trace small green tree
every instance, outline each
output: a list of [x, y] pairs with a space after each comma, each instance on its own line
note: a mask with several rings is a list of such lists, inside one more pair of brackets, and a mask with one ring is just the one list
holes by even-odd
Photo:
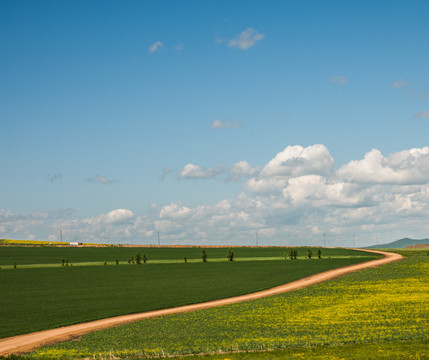
[[120, 260], [116, 259], [116, 265], [119, 265], [119, 261]]
[[298, 253], [297, 249], [294, 249], [293, 252], [293, 256], [294, 260], [296, 260], [298, 255]]
[[288, 255], [291, 260], [293, 260], [294, 256], [294, 249], [290, 248], [292, 249], [289, 249]]
[[66, 266], [70, 265], [69, 264], [68, 259], [66, 259], [65, 262]]
[[184, 257], [184, 262], [187, 263], [187, 257]]
[[205, 250], [202, 250], [202, 258], [203, 262], [207, 262], [207, 254]]
[[62, 262], [62, 266], [64, 266], [65, 260], [63, 257]]
[[146, 263], [147, 259], [146, 255], [144, 254], [142, 258], [143, 262]]
[[139, 264], [141, 263], [142, 258], [140, 254], [141, 253], [137, 253], [136, 257], [135, 258], [136, 263]]
[[311, 259], [312, 255], [312, 250], [309, 248], [308, 247], [307, 254], [308, 258]]
[[229, 261], [233, 261], [233, 259], [234, 255], [232, 250], [230, 249], [229, 248], [227, 255], [227, 259], [228, 257]]
[[318, 249], [317, 254], [319, 259], [321, 259], [321, 253], [322, 255], [321, 249]]

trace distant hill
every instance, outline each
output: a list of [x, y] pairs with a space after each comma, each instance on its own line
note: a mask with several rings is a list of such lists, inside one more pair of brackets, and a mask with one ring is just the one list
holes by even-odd
[[423, 244], [429, 244], [429, 239], [423, 239], [419, 240], [407, 238], [403, 238], [398, 240], [388, 243], [381, 244], [364, 247], [366, 249], [386, 248], [389, 249], [400, 248], [404, 248], [410, 246], [418, 245]]

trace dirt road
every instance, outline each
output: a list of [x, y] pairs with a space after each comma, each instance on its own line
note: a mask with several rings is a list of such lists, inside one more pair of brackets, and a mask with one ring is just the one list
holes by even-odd
[[384, 252], [371, 250], [366, 251], [384, 255], [383, 258], [341, 268], [331, 270], [317, 274], [273, 288], [245, 295], [179, 307], [120, 316], [79, 324], [38, 332], [0, 339], [0, 355], [19, 354], [28, 352], [42, 346], [72, 339], [91, 332], [120, 325], [158, 316], [192, 311], [230, 304], [252, 300], [264, 297], [283, 293], [312, 285], [367, 268], [380, 266], [390, 262], [401, 260], [402, 256], [398, 254]]

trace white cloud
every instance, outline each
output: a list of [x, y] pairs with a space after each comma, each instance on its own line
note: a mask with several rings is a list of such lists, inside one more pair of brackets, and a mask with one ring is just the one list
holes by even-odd
[[413, 116], [416, 118], [425, 118], [429, 117], [429, 110], [427, 110], [421, 113], [418, 113]]
[[348, 81], [346, 76], [340, 75], [334, 75], [336, 76], [332, 76], [329, 80], [331, 81], [329, 82], [336, 83], [341, 85], [345, 85], [347, 82]]
[[387, 158], [383, 156], [379, 150], [373, 149], [365, 155], [363, 160], [355, 160], [341, 167], [338, 171], [338, 176], [350, 182], [384, 184], [400, 184], [405, 185], [425, 183], [429, 181], [429, 147], [406, 150], [392, 154]]
[[149, 52], [152, 53], [153, 53], [161, 49], [164, 45], [161, 41], [157, 41], [151, 45], [148, 49]]
[[225, 168], [223, 164], [221, 164], [216, 167], [207, 168], [196, 165], [189, 163], [178, 173], [179, 178], [184, 179], [212, 179], [223, 173]]
[[102, 214], [96, 217], [91, 218], [87, 219], [87, 222], [91, 224], [121, 224], [129, 222], [134, 216], [134, 214], [131, 210], [125, 209], [115, 209], [106, 214]]
[[262, 170], [261, 175], [266, 177], [271, 176], [298, 176], [310, 174], [318, 174], [323, 175], [331, 173], [334, 167], [334, 161], [327, 148], [321, 144], [316, 144], [305, 148], [299, 145], [286, 147], [283, 151], [278, 153]]
[[108, 180], [106, 176], [102, 176], [97, 174], [95, 178], [87, 178], [86, 181], [94, 183], [100, 183], [104, 185], [112, 184], [113, 183], [117, 182], [119, 181], [114, 179], [112, 180]]
[[256, 30], [252, 28], [248, 28], [242, 32], [233, 39], [232, 39], [228, 42], [228, 46], [239, 49], [243, 50], [247, 50], [254, 46], [256, 42], [262, 40], [265, 36], [266, 35], [260, 33]]
[[239, 181], [241, 178], [246, 177], [252, 177], [256, 176], [259, 172], [259, 168], [253, 167], [247, 162], [245, 161], [241, 161], [234, 164], [229, 168], [228, 172], [228, 176], [227, 180], [230, 181]]
[[[317, 144], [309, 147], [289, 146], [268, 161], [261, 171], [243, 160], [230, 167], [228, 176], [235, 179], [245, 178], [242, 188], [234, 198], [218, 200], [215, 204], [190, 206], [183, 201], [160, 205], [152, 204], [147, 212], [139, 215], [128, 209], [117, 209], [80, 220], [70, 211], [47, 212], [37, 211], [30, 214], [15, 214], [9, 210], [0, 210], [0, 237], [13, 238], [57, 239], [62, 228], [64, 241], [156, 244], [159, 230], [162, 244], [209, 244], [254, 245], [256, 231], [259, 235], [259, 243], [263, 245], [323, 245], [322, 233], [326, 233], [327, 246], [352, 246], [352, 235], [356, 234], [356, 245], [361, 246], [372, 245], [377, 235], [389, 242], [406, 236], [416, 238], [429, 237], [429, 147], [410, 149], [383, 156], [379, 150], [373, 149], [361, 159], [352, 161], [335, 171], [333, 159], [325, 145]], [[210, 178], [221, 173], [219, 168], [206, 169], [189, 163], [183, 170], [185, 178]]]
[[393, 83], [392, 86], [394, 88], [400, 88], [404, 87], [408, 85], [407, 81], [406, 83], [402, 78], [398, 80]]
[[242, 125], [240, 121], [231, 121], [227, 122], [217, 119], [216, 119], [212, 122], [211, 127], [211, 128], [216, 129], [234, 128], [238, 128], [242, 126]]

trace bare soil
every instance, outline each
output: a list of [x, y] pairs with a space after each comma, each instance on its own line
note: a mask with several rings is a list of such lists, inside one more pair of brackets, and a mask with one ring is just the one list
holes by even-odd
[[269, 289], [244, 295], [196, 304], [154, 311], [120, 316], [94, 321], [48, 330], [21, 335], [0, 339], [0, 355], [23, 354], [45, 345], [61, 342], [77, 338], [85, 334], [96, 331], [149, 318], [152, 318], [164, 315], [194, 311], [219, 306], [253, 300], [283, 293], [306, 287], [364, 269], [383, 265], [395, 261], [401, 260], [403, 257], [398, 254], [391, 253], [373, 250], [366, 250], [364, 251], [381, 254], [383, 258], [341, 268], [331, 270], [317, 274], [295, 281]]

